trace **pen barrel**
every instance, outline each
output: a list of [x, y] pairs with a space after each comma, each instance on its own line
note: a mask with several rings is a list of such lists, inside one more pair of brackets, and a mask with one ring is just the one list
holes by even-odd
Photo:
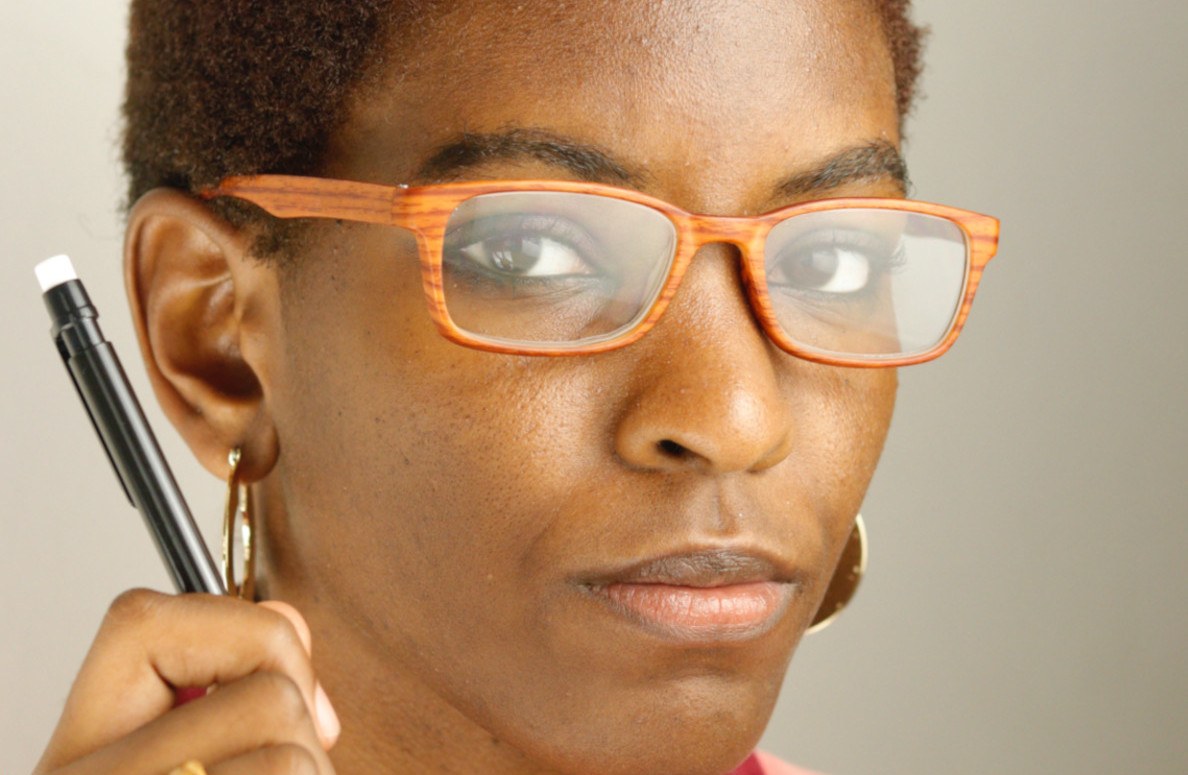
[[98, 314], [81, 282], [77, 280], [71, 280], [53, 287], [43, 294], [43, 299], [53, 324], [51, 333], [64, 358], [69, 357], [104, 340], [98, 324]]
[[225, 592], [221, 575], [211, 557], [127, 379], [119, 359], [109, 342], [102, 342], [71, 353], [67, 364], [76, 385], [129, 496], [144, 518], [178, 591], [220, 594]]

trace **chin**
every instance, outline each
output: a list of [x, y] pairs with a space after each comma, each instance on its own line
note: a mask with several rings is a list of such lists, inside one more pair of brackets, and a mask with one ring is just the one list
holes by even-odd
[[625, 747], [611, 752], [609, 744], [576, 762], [573, 757], [557, 766], [557, 771], [569, 775], [728, 775], [750, 755], [758, 741], [757, 733], [754, 738], [721, 740], [716, 735], [709, 739], [701, 738], [690, 739], [688, 735], [657, 735], [644, 741], [637, 747]]
[[768, 681], [734, 675], [701, 675], [669, 680], [664, 687], [649, 685], [618, 699], [602, 698], [590, 704], [603, 709], [584, 714], [577, 728], [553, 728], [548, 735], [547, 751], [540, 751], [542, 762], [564, 775], [727, 775], [753, 751], [767, 724], [778, 693], [780, 676]]

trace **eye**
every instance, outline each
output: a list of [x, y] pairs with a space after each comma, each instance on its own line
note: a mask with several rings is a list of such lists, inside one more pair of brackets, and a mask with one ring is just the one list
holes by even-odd
[[597, 244], [585, 230], [570, 220], [551, 215], [511, 214], [482, 218], [456, 227], [447, 234], [443, 256], [452, 265], [469, 264], [471, 269], [493, 277], [541, 279], [596, 275], [599, 270], [592, 257], [597, 253]]
[[768, 284], [788, 289], [833, 295], [853, 295], [865, 291], [876, 277], [895, 262], [896, 247], [887, 245], [885, 240], [876, 235], [864, 232], [831, 230], [824, 233], [810, 233], [783, 248], [776, 256], [767, 256]]
[[800, 252], [792, 258], [783, 260], [779, 263], [782, 277], [775, 278], [780, 285], [787, 285], [806, 290], [813, 290], [828, 293], [852, 293], [860, 290], [866, 286], [870, 272], [870, 266], [865, 256], [855, 251], [836, 246], [815, 248]]

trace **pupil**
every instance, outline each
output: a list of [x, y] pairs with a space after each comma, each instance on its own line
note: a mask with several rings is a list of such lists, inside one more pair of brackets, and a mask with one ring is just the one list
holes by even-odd
[[828, 280], [836, 270], [837, 258], [835, 251], [823, 249], [811, 251], [802, 265], [802, 280], [805, 285], [816, 286], [821, 284]]
[[540, 257], [540, 239], [518, 235], [514, 235], [494, 240], [491, 249], [491, 261], [495, 268], [501, 271], [523, 273], [531, 269]]

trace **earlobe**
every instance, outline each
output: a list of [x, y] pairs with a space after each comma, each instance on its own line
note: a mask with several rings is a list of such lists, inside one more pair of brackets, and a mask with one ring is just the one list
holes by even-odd
[[[130, 213], [125, 246], [125, 283], [144, 362], [159, 403], [201, 463], [216, 476], [226, 476], [228, 449], [243, 447], [242, 477], [250, 482], [262, 477], [275, 465], [277, 446], [275, 431], [264, 401], [268, 354], [268, 329], [280, 318], [274, 313], [279, 303], [274, 269], [249, 255], [251, 235], [231, 225], [200, 202], [176, 189], [157, 189], [142, 196]], [[255, 347], [246, 356], [242, 344], [249, 336]]]

